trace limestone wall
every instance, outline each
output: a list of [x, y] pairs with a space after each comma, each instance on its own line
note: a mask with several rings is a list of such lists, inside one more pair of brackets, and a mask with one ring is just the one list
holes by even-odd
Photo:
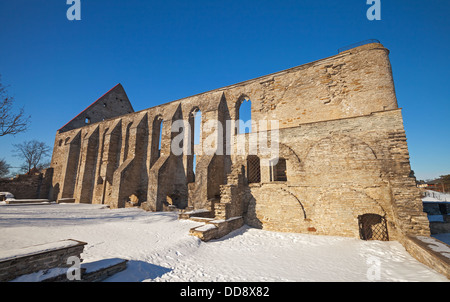
[[54, 268], [68, 268], [72, 266], [71, 262], [68, 262], [69, 257], [77, 257], [81, 262], [82, 260], [80, 256], [82, 254], [85, 244], [87, 243], [70, 239], [57, 242], [33, 246], [20, 249], [3, 251], [0, 254], [0, 282], [10, 281], [20, 276], [47, 270]]
[[281, 149], [279, 155], [287, 160], [287, 182], [270, 181], [270, 167], [262, 167], [262, 183], [250, 185], [246, 197], [249, 204], [246, 223], [267, 229], [308, 233], [359, 237], [358, 216], [369, 213], [377, 214], [387, 218], [388, 233], [392, 239], [397, 237], [398, 228], [416, 234], [429, 234], [427, 215], [423, 213], [420, 195], [415, 185], [415, 179], [410, 176], [409, 156], [404, 137], [403, 123], [400, 109], [378, 112], [370, 115], [324, 122], [306, 124], [299, 127], [280, 130]]
[[47, 199], [49, 196], [49, 192], [51, 188], [52, 182], [52, 169], [46, 169], [41, 173], [33, 175], [19, 175], [12, 179], [0, 179], [0, 192], [9, 192], [13, 194], [16, 199]]
[[[55, 198], [75, 198], [76, 202], [108, 204], [113, 208], [124, 207], [131, 196], [148, 210], [160, 211], [174, 205], [182, 209], [187, 206], [196, 209], [219, 210], [226, 215], [244, 215], [248, 224], [275, 230], [358, 237], [358, 215], [371, 213], [386, 217], [389, 236], [394, 239], [398, 230], [410, 234], [429, 234], [428, 225], [413, 178], [409, 177], [411, 169], [402, 118], [397, 103], [387, 49], [377, 43], [372, 43], [314, 62], [161, 105], [138, 112], [122, 115], [86, 125], [72, 124], [56, 134], [52, 163], [54, 171], [51, 195]], [[231, 142], [231, 149], [240, 145], [239, 138], [246, 138], [246, 134], [239, 134], [236, 128], [240, 105], [244, 99], [250, 99], [252, 104], [253, 133], [269, 133], [259, 127], [261, 121], [277, 121], [268, 125], [270, 130], [280, 129], [279, 157], [286, 160], [287, 181], [278, 182], [275, 169], [267, 165], [260, 165], [261, 180], [252, 184], [242, 182], [230, 183], [230, 179], [240, 179], [241, 166], [245, 166], [249, 149], [239, 156], [227, 153], [226, 142]], [[199, 110], [202, 115], [200, 145], [193, 144], [193, 114]], [[217, 153], [209, 154], [201, 151], [205, 145], [215, 146]], [[103, 97], [108, 100], [115, 95], [114, 89]], [[174, 152], [173, 145], [181, 146], [182, 152]], [[180, 129], [178, 121], [183, 121], [188, 126]], [[275, 159], [256, 153], [263, 160]], [[194, 154], [196, 154], [196, 170], [194, 174]], [[222, 124], [222, 131], [214, 131]]]
[[58, 130], [60, 133], [85, 126], [91, 124], [103, 121], [105, 119], [111, 118], [134, 112], [134, 110], [121, 84], [117, 84], [116, 86], [89, 106], [65, 125]]

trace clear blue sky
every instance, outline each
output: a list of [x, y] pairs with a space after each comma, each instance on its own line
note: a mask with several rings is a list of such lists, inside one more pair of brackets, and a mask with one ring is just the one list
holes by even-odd
[[381, 21], [370, 21], [366, 18], [367, 0], [254, 0], [203, 1], [99, 0], [81, 0], [81, 21], [67, 21], [67, 0], [0, 0], [0, 72], [4, 84], [9, 85], [9, 92], [33, 119], [29, 131], [14, 137], [1, 137], [0, 158], [5, 158], [14, 166], [19, 165], [16, 159], [11, 157], [11, 144], [37, 138], [53, 147], [55, 133], [59, 128], [119, 82], [123, 85], [136, 111], [188, 96], [289, 68], [337, 54], [338, 48], [360, 41], [372, 38], [378, 39], [389, 49], [399, 106], [402, 107], [412, 166], [418, 179], [433, 178], [443, 174], [450, 174], [450, 141], [449, 136], [450, 94], [449, 86], [450, 56], [450, 0], [381, 0]]

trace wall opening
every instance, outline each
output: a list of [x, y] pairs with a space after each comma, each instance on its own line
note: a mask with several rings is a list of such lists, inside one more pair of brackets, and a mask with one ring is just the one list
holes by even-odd
[[132, 122], [130, 122], [127, 126], [126, 128], [125, 137], [123, 159], [122, 163], [123, 162], [128, 158], [129, 143], [130, 137], [130, 131], [132, 124]]
[[162, 116], [158, 115], [153, 121], [152, 128], [152, 140], [151, 155], [151, 159], [150, 166], [153, 166], [156, 161], [158, 160], [161, 155], [162, 140], [163, 132], [163, 121]]
[[255, 155], [249, 155], [247, 158], [247, 175], [248, 183], [259, 183], [261, 182], [261, 178], [260, 161], [259, 157]]
[[156, 134], [155, 142], [156, 144], [156, 158], [159, 158], [161, 155], [162, 140], [163, 130], [163, 120], [161, 116], [159, 116], [155, 118], [153, 129], [154, 134]]
[[159, 133], [158, 136], [159, 134], [158, 143], [158, 157], [162, 156], [161, 155], [162, 142], [163, 126], [163, 120], [160, 121], [159, 129]]
[[191, 175], [188, 179], [189, 183], [195, 182], [195, 178], [196, 172], [198, 155], [200, 151], [202, 132], [202, 113], [200, 109], [196, 106], [191, 112], [189, 116], [189, 123], [191, 128], [190, 135], [191, 135], [190, 140], [190, 146], [188, 154], [190, 161], [190, 167], [192, 167]]
[[198, 109], [196, 109], [193, 113], [193, 130], [192, 132], [194, 137], [193, 140], [194, 145], [198, 145], [200, 144], [201, 136], [201, 130], [202, 118], [202, 114], [200, 110]]
[[358, 216], [358, 220], [360, 237], [363, 240], [373, 240], [388, 241], [388, 235], [386, 221], [385, 217], [377, 214], [366, 214]]
[[236, 131], [237, 131], [237, 134], [241, 134], [250, 133], [252, 132], [252, 124], [251, 101], [248, 97], [244, 97], [238, 101], [237, 104], [236, 116], [236, 120], [238, 124]]
[[278, 158], [271, 167], [270, 172], [271, 170], [271, 176], [270, 174], [271, 181], [275, 181], [286, 182], [287, 180], [287, 168], [286, 159], [282, 158]]
[[195, 182], [196, 169], [197, 159], [197, 155], [195, 154], [194, 153], [192, 157], [193, 173], [193, 179], [192, 177], [191, 182]]

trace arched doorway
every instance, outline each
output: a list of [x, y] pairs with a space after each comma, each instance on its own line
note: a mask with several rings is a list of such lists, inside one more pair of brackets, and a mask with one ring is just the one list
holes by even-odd
[[358, 220], [360, 237], [363, 240], [374, 240], [387, 241], [389, 240], [388, 235], [386, 221], [385, 217], [377, 214], [366, 214], [358, 216]]

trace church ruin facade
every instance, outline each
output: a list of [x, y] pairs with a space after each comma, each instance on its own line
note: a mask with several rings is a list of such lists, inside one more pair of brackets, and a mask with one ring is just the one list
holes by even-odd
[[[369, 43], [311, 63], [135, 112], [120, 83], [57, 131], [51, 165], [53, 171], [51, 200], [73, 200], [78, 203], [107, 204], [111, 209], [135, 205], [149, 211], [164, 211], [176, 209], [188, 217], [201, 216], [206, 219], [229, 222], [233, 229], [243, 223], [268, 230], [354, 237], [365, 239], [396, 240], [402, 235], [429, 235], [429, 225], [411, 169], [401, 110], [397, 103], [388, 50], [381, 43]], [[251, 123], [244, 132], [241, 126], [242, 106], [251, 104]]]

